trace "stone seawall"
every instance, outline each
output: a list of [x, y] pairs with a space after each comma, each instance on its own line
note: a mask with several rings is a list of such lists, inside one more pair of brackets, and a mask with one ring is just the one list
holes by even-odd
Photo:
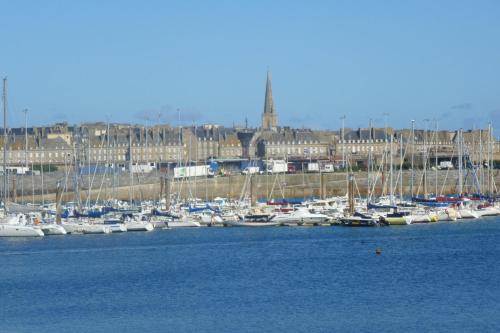
[[[347, 173], [308, 173], [272, 175], [254, 175], [250, 176], [238, 175], [224, 177], [204, 178], [170, 182], [170, 193], [185, 198], [195, 197], [211, 199], [215, 197], [224, 197], [238, 199], [246, 196], [254, 201], [273, 198], [325, 197], [339, 195], [345, 195], [347, 191]], [[132, 180], [133, 186], [129, 186], [130, 180], [129, 176], [121, 175], [113, 187], [109, 176], [105, 178], [97, 176], [93, 179], [82, 179], [80, 186], [80, 195], [82, 200], [86, 201], [89, 194], [88, 183], [92, 184], [90, 195], [92, 201], [99, 199], [107, 199], [113, 197], [124, 200], [147, 200], [160, 198], [160, 192], [163, 188], [160, 175], [151, 174]], [[21, 193], [25, 193], [24, 200], [28, 202], [47, 202], [55, 200], [55, 188], [58, 181], [65, 189], [63, 196], [63, 201], [70, 201], [75, 199], [72, 186], [63, 175], [49, 175], [44, 178], [44, 195], [41, 194], [41, 180], [30, 183], [26, 182], [20, 189], [20, 177], [16, 178], [17, 202], [22, 202]], [[437, 171], [437, 193], [443, 194], [456, 193], [458, 184], [458, 174], [456, 170], [450, 171]], [[374, 186], [375, 175], [372, 175], [371, 180], [375, 195], [388, 194], [390, 186], [390, 179], [389, 175], [379, 176]], [[355, 172], [355, 193], [364, 196], [367, 192], [367, 172]], [[423, 194], [425, 189], [422, 172], [416, 172], [414, 179], [413, 194]], [[426, 190], [429, 194], [436, 192], [436, 174], [434, 170], [427, 173]], [[403, 175], [402, 191], [406, 195], [411, 194], [411, 174], [408, 170]], [[473, 177], [468, 174], [464, 186], [464, 192], [476, 192]], [[396, 172], [393, 181], [394, 194], [399, 195], [401, 188]], [[485, 192], [488, 188], [488, 178], [486, 175], [479, 180]], [[496, 184], [500, 179], [499, 170], [494, 170], [493, 175]], [[35, 184], [35, 193], [33, 194], [33, 184]]]

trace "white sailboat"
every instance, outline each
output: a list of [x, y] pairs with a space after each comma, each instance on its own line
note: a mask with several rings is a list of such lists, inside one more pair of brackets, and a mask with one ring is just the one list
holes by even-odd
[[152, 231], [154, 230], [154, 226], [151, 222], [147, 220], [145, 216], [138, 214], [140, 215], [136, 215], [128, 216], [125, 220], [125, 226], [127, 229], [127, 231]]
[[67, 231], [60, 225], [53, 223], [41, 223], [43, 224], [35, 225], [34, 227], [39, 229], [46, 235], [66, 235]]
[[[0, 237], [37, 237], [44, 236], [44, 232], [26, 224], [27, 220], [24, 214], [19, 214], [12, 216], [7, 216], [0, 219]], [[6, 93], [7, 83], [7, 79], [3, 78], [3, 92], [2, 96], [3, 104], [3, 115], [4, 119], [3, 130], [3, 201], [5, 213], [8, 213], [8, 195], [9, 191], [8, 186], [8, 181], [7, 162], [8, 156], [7, 152], [8, 148], [7, 123], [7, 97]]]
[[43, 231], [27, 224], [26, 217], [22, 214], [14, 216], [8, 216], [0, 219], [0, 237], [37, 237], [44, 236]]

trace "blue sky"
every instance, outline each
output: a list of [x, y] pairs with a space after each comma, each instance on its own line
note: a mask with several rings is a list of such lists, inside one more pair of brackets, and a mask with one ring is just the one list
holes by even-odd
[[146, 123], [167, 122], [177, 124], [177, 108], [185, 124], [219, 123], [224, 125], [243, 124], [247, 117], [250, 126], [259, 126], [263, 108], [266, 70], [271, 68], [275, 103], [280, 125], [338, 130], [341, 115], [346, 115], [346, 127], [367, 126], [371, 118], [376, 126], [383, 126], [385, 112], [390, 126], [407, 127], [414, 118], [418, 127], [424, 127], [425, 119], [438, 120], [440, 129], [483, 127], [490, 121], [500, 127], [500, 1], [232, 1], [0, 1], [0, 75], [8, 77], [9, 117], [11, 126], [24, 125], [22, 110], [28, 108], [30, 126], [57, 122], [108, 121]]

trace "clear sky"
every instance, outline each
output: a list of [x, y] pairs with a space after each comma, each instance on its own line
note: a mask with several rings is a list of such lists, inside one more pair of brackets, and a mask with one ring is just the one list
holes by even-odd
[[409, 127], [413, 118], [418, 127], [433, 126], [437, 118], [440, 129], [483, 127], [491, 120], [496, 127], [500, 127], [500, 1], [443, 1], [387, 1], [236, 1], [90, 1], [20, 1], [0, 0], [0, 75], [8, 77], [9, 118], [11, 126], [24, 126], [23, 108], [29, 108], [29, 125], [38, 125], [66, 121], [72, 124], [84, 121], [103, 121], [148, 123], [167, 122], [177, 125], [177, 108], [185, 124], [219, 123], [224, 125], [243, 124], [247, 117], [250, 126], [259, 126], [264, 103], [266, 71], [271, 68], [274, 99], [280, 125], [327, 129], [340, 129], [340, 117], [346, 114], [346, 127], [368, 126], [370, 118], [376, 126], [383, 126], [385, 113], [388, 124], [397, 127]]

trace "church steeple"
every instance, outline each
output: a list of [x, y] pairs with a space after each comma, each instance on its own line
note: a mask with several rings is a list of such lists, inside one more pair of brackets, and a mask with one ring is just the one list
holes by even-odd
[[262, 115], [262, 129], [267, 130], [275, 130], [277, 127], [277, 114], [275, 113], [272, 92], [271, 75], [268, 69], [266, 83], [265, 100], [264, 111]]

